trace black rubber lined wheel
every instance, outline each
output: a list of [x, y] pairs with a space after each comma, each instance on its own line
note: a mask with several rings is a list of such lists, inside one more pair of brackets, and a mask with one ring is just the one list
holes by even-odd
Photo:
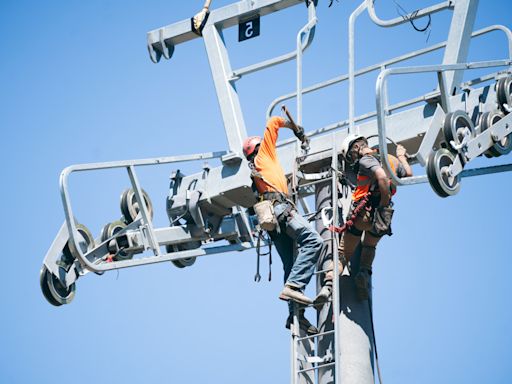
[[40, 272], [40, 281], [41, 287], [43, 294], [49, 303], [55, 306], [59, 306], [64, 304], [68, 304], [74, 299], [76, 286], [73, 282], [69, 287], [65, 287], [65, 285], [43, 265], [43, 266]]
[[[121, 196], [120, 208], [124, 218], [126, 224], [129, 224], [135, 220], [140, 211], [139, 205], [136, 198], [134, 190], [130, 188], [124, 191]], [[143, 197], [151, 219], [153, 218], [153, 207], [150, 199], [147, 193], [142, 189]]]
[[120, 220], [116, 220], [116, 221], [106, 224], [103, 228], [101, 232], [101, 241], [103, 242], [112, 237], [127, 226], [124, 222]]
[[446, 197], [454, 195], [458, 193], [460, 189], [460, 174], [454, 177], [448, 174], [449, 166], [455, 162], [455, 155], [447, 149], [442, 148], [432, 153], [429, 158], [427, 166], [427, 175], [431, 186], [438, 195], [442, 197]]
[[507, 104], [510, 107], [512, 107], [512, 76], [508, 76], [499, 80], [496, 85], [496, 92], [498, 105], [504, 114], [508, 114], [509, 113], [503, 104]]
[[62, 304], [55, 299], [50, 291], [48, 284], [48, 271], [45, 265], [44, 264], [40, 271], [40, 285], [43, 295], [45, 298], [51, 305], [56, 306], [61, 306]]
[[463, 111], [459, 110], [457, 111], [448, 113], [445, 118], [443, 126], [443, 131], [446, 142], [449, 146], [452, 140], [456, 145], [461, 144], [466, 134], [470, 134], [470, 138], [475, 136], [475, 128], [473, 123], [471, 119], [467, 113]]
[[[510, 133], [506, 137], [499, 141], [486, 151], [485, 154], [488, 157], [498, 157], [510, 153], [512, 149], [512, 138]], [[498, 110], [494, 110], [496, 111], [487, 112], [482, 115], [480, 122], [481, 132], [483, 132], [488, 129], [499, 121], [503, 118], [503, 114]]]
[[[182, 244], [178, 245], [176, 250], [172, 245], [166, 245], [166, 251], [169, 253], [180, 251], [195, 249], [199, 248], [202, 242], [198, 241], [190, 244]], [[196, 261], [196, 257], [191, 257], [178, 260], [170, 260], [174, 265], [179, 268], [184, 268], [192, 266]]]
[[[116, 234], [127, 226], [123, 221], [119, 220], [106, 224], [103, 228], [101, 232], [101, 242], [103, 242], [116, 235]], [[131, 254], [127, 254], [121, 250], [117, 252], [114, 258], [115, 261], [126, 260], [131, 259], [133, 255]], [[114, 246], [114, 249], [117, 249], [117, 246]]]

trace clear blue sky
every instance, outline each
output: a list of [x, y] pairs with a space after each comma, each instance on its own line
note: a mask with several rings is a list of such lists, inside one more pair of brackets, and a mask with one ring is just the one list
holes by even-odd
[[[184, 154], [226, 149], [226, 141], [204, 47], [200, 39], [176, 48], [173, 59], [156, 65], [148, 59], [145, 32], [192, 16], [202, 5], [202, 0], [181, 2], [157, 0], [63, 1], [3, 0], [0, 4], [0, 108], [3, 221], [3, 275], [0, 281], [0, 383], [116, 383], [285, 383], [289, 381], [289, 333], [284, 327], [287, 306], [278, 300], [282, 274], [280, 261], [275, 256], [272, 282], [253, 283], [255, 256], [253, 251], [199, 259], [193, 267], [181, 271], [167, 263], [98, 275], [90, 274], [77, 282], [77, 296], [71, 306], [51, 307], [40, 293], [38, 277], [43, 258], [64, 219], [58, 187], [58, 175], [65, 166], [80, 163]], [[387, 383], [510, 383], [510, 347], [512, 343], [509, 273], [512, 263], [509, 241], [511, 208], [508, 197], [512, 184], [510, 173], [464, 180], [460, 194], [447, 200], [437, 197], [428, 185], [401, 188], [396, 198], [395, 235], [382, 241], [375, 264], [374, 284], [375, 318], [383, 376]], [[304, 59], [304, 85], [347, 72], [347, 19], [357, 2], [342, 0], [327, 9], [327, 0], [319, 3], [317, 37]], [[430, 39], [406, 25], [393, 30], [378, 29], [364, 14], [358, 22], [357, 68], [445, 40], [451, 13], [434, 14]], [[119, 218], [118, 197], [129, 181], [121, 171], [71, 177], [73, 201], [77, 218], [97, 236], [103, 224]], [[293, 49], [296, 33], [307, 17], [302, 6], [262, 19], [262, 37], [238, 44], [236, 28], [226, 32], [234, 69]], [[295, 88], [294, 62], [242, 80], [238, 85], [249, 134], [262, 133], [266, 108], [272, 99]], [[347, 117], [347, 86], [337, 86], [316, 96], [305, 97], [304, 124], [310, 130]], [[155, 203], [157, 226], [166, 225], [164, 205], [171, 166], [141, 171], [141, 182]], [[496, 23], [512, 27], [509, 1], [481, 0], [475, 29]], [[505, 38], [496, 33], [471, 44], [470, 60], [500, 59], [507, 57]], [[400, 101], [435, 88], [434, 76], [390, 83], [391, 102]], [[358, 82], [357, 114], [374, 110], [374, 74]], [[391, 0], [376, 1], [383, 19], [397, 16]], [[401, 1], [408, 10], [434, 4], [434, 0]], [[436, 54], [410, 64], [440, 62]], [[183, 168], [188, 173], [200, 171], [200, 162]], [[214, 0], [214, 9], [233, 2]]]

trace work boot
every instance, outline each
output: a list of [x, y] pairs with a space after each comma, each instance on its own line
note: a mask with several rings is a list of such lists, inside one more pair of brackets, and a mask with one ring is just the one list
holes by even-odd
[[313, 302], [310, 298], [303, 294], [303, 292], [298, 288], [289, 285], [285, 285], [284, 289], [282, 291], [279, 296], [279, 299], [286, 301], [292, 300], [293, 301], [300, 304], [310, 305], [314, 303]]
[[328, 284], [327, 284], [322, 287], [320, 291], [317, 295], [313, 302], [315, 306], [316, 307], [320, 307], [324, 304], [328, 302], [332, 292], [332, 285]]
[[361, 301], [368, 300], [369, 296], [369, 283], [371, 274], [371, 270], [365, 269], [367, 268], [362, 268], [356, 275], [354, 279], [355, 282], [357, 298]]
[[[309, 322], [309, 321], [304, 315], [304, 311], [300, 311], [298, 317], [299, 324], [299, 328], [304, 331], [309, 335], [313, 335], [318, 333], [318, 329], [313, 325]], [[290, 313], [286, 321], [286, 323], [285, 327], [290, 330], [292, 323], [293, 325], [293, 315], [294, 314]]]

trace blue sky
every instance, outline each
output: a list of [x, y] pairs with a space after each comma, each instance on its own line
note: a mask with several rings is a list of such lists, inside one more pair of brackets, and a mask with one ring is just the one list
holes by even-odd
[[[177, 47], [172, 60], [153, 65], [147, 54], [145, 32], [192, 16], [203, 1], [172, 2], [163, 0], [133, 1], [4, 1], [0, 3], [0, 40], [3, 54], [0, 63], [0, 125], [3, 134], [1, 156], [4, 181], [1, 195], [5, 211], [1, 226], [4, 235], [3, 276], [0, 280], [0, 383], [52, 383], [57, 380], [79, 383], [281, 383], [289, 381], [289, 333], [284, 328], [286, 306], [276, 298], [281, 287], [281, 264], [275, 256], [272, 282], [254, 283], [255, 256], [253, 250], [199, 259], [193, 267], [181, 270], [165, 264], [116, 271], [100, 276], [90, 274], [78, 281], [75, 302], [59, 308], [50, 306], [40, 293], [38, 274], [45, 254], [64, 219], [58, 187], [59, 172], [70, 164], [184, 154], [226, 149], [227, 144], [202, 39]], [[384, 381], [394, 383], [509, 383], [512, 312], [509, 307], [510, 233], [510, 205], [507, 198], [512, 184], [509, 173], [465, 179], [459, 195], [441, 200], [427, 184], [401, 188], [397, 194], [393, 237], [384, 239], [378, 248], [374, 278], [374, 314]], [[319, 23], [315, 40], [304, 56], [304, 82], [305, 86], [347, 72], [347, 19], [357, 2], [342, 0], [329, 8], [321, 1], [318, 8]], [[407, 25], [391, 30], [381, 30], [362, 15], [357, 25], [356, 65], [357, 69], [446, 39], [451, 13], [434, 14], [430, 38]], [[77, 218], [97, 235], [104, 223], [120, 218], [118, 196], [129, 183], [125, 173], [112, 171], [71, 177], [71, 191]], [[261, 37], [238, 44], [236, 28], [225, 32], [234, 69], [293, 49], [296, 33], [307, 17], [302, 5], [262, 19]], [[294, 62], [240, 80], [238, 86], [249, 135], [263, 131], [266, 107], [274, 98], [295, 88]], [[304, 98], [304, 124], [307, 131], [347, 117], [347, 86], [343, 85]], [[156, 226], [166, 226], [165, 203], [171, 167], [140, 170], [141, 183], [154, 201]], [[512, 27], [509, 1], [480, 1], [475, 30], [495, 23]], [[507, 57], [505, 37], [496, 33], [472, 42], [469, 60], [501, 59]], [[391, 103], [419, 95], [436, 87], [434, 76], [390, 82]], [[374, 110], [375, 73], [358, 81], [356, 114]], [[384, 19], [397, 16], [393, 1], [379, 0], [376, 8]], [[434, 4], [434, 0], [401, 1], [407, 10]], [[435, 53], [409, 65], [440, 62], [441, 56]], [[186, 173], [199, 172], [201, 162], [182, 167]], [[480, 161], [486, 165], [509, 162], [509, 158]], [[214, 1], [214, 9], [233, 1]]]

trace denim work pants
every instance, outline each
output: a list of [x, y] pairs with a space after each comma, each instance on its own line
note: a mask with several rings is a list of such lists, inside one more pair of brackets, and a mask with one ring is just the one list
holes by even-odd
[[[290, 203], [286, 202], [282, 203], [277, 203], [273, 208], [279, 224], [279, 230], [270, 231], [269, 234], [279, 254], [283, 264], [285, 284], [301, 289], [307, 286], [314, 272], [315, 267], [321, 252], [323, 241], [319, 234], [314, 230], [308, 221], [304, 219]], [[296, 241], [298, 250], [296, 258], [294, 260], [294, 242]], [[289, 215], [285, 214], [289, 211]]]

